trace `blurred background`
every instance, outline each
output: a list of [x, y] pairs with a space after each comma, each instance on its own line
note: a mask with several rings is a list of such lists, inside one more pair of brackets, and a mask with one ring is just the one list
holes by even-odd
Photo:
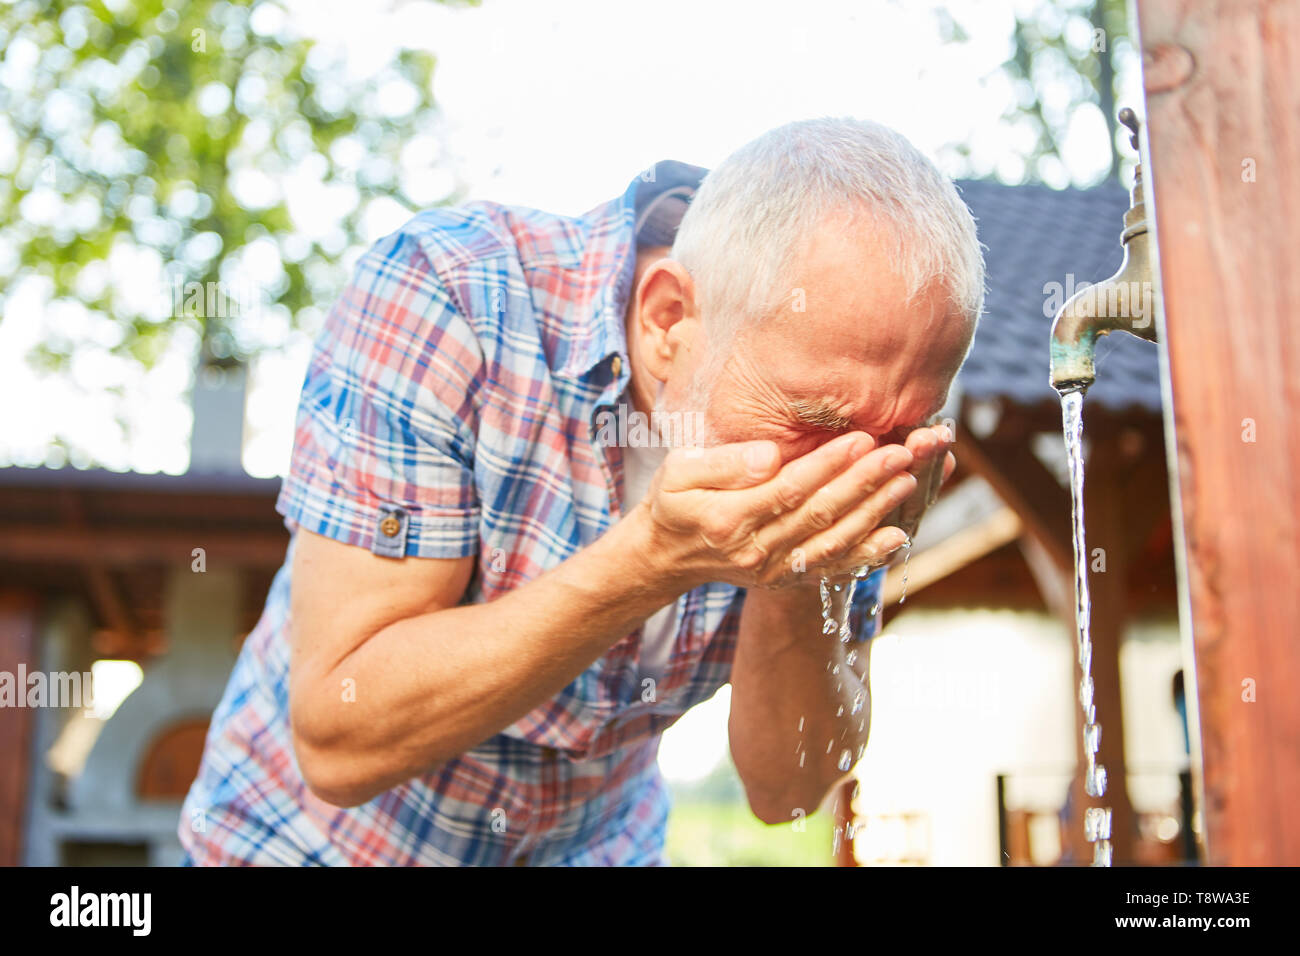
[[[1079, 737], [1070, 584], [1069, 504], [1057, 397], [1047, 384], [1047, 337], [1053, 312], [1077, 288], [1113, 273], [1136, 155], [1114, 119], [1119, 105], [1141, 106], [1141, 79], [1124, 3], [1025, 0], [603, 3], [587, 0], [341, 3], [336, 0], [0, 2], [0, 403], [0, 668], [93, 673], [93, 706], [0, 709], [0, 863], [175, 863], [177, 813], [198, 761], [206, 723], [288, 543], [273, 502], [289, 459], [294, 413], [313, 335], [363, 249], [425, 207], [482, 198], [576, 215], [619, 194], [638, 172], [665, 158], [709, 167], [764, 129], [821, 114], [869, 117], [899, 129], [959, 182], [985, 244], [990, 289], [976, 344], [951, 398], [960, 467], [915, 541], [906, 596], [891, 571], [884, 631], [872, 650], [872, 740], [851, 784], [806, 818], [767, 827], [750, 814], [727, 752], [727, 687], [664, 734], [659, 761], [676, 795], [667, 851], [676, 865], [1046, 865], [1091, 859], [1078, 824]], [[1133, 815], [1142, 840], [1123, 850], [1129, 863], [1195, 859], [1173, 555], [1157, 352], [1126, 335], [1098, 347], [1101, 376], [1089, 395], [1088, 457], [1111, 463], [1091, 484], [1096, 659], [1094, 665], [1116, 816]]]

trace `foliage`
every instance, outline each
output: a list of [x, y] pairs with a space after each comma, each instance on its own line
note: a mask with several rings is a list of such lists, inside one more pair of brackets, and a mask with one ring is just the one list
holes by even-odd
[[[206, 362], [228, 365], [276, 342], [315, 303], [329, 299], [339, 281], [339, 258], [360, 241], [361, 220], [369, 200], [388, 196], [416, 208], [400, 189], [401, 151], [420, 133], [426, 141], [436, 114], [431, 89], [433, 57], [405, 49], [388, 66], [359, 84], [344, 82], [341, 66], [308, 41], [291, 35], [285, 11], [275, 0], [20, 0], [0, 6], [0, 43], [6, 51], [0, 94], [0, 140], [12, 144], [14, 161], [0, 171], [0, 283], [10, 287], [23, 275], [42, 274], [52, 285], [53, 301], [81, 303], [99, 320], [97, 338], [113, 353], [151, 366], [179, 325], [197, 331]], [[339, 205], [333, 227], [312, 234], [297, 223], [293, 191], [305, 182]], [[31, 357], [48, 370], [65, 369], [79, 342], [52, 332]], [[142, 297], [127, 280], [162, 274], [157, 295]], [[257, 303], [245, 302], [231, 290], [248, 287], [249, 273], [256, 274]], [[239, 319], [253, 311], [262, 316], [256, 324]], [[424, 197], [422, 205], [456, 197]]]
[[[1110, 135], [1111, 161], [1105, 178], [1118, 178], [1121, 161], [1132, 159], [1132, 152], [1117, 150], [1117, 95], [1126, 69], [1137, 69], [1138, 56], [1128, 35], [1126, 0], [1036, 0], [1019, 8], [1010, 39], [1008, 56], [999, 69], [1011, 82], [1016, 98], [1006, 106], [1002, 119], [1008, 127], [1020, 124], [1028, 127], [1032, 144], [1023, 154], [1028, 178], [1051, 180], [1046, 173], [1048, 165], [1063, 159], [1063, 136], [1079, 107], [1094, 104], [1105, 118]], [[969, 33], [942, 7], [934, 9], [940, 36], [946, 43], [967, 43]], [[954, 144], [951, 152], [967, 158], [970, 154], [963, 144]]]

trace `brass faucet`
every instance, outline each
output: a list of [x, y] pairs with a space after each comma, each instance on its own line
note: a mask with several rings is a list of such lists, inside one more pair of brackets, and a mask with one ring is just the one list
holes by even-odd
[[[1125, 227], [1120, 236], [1125, 256], [1119, 270], [1104, 282], [1083, 287], [1062, 305], [1053, 321], [1050, 358], [1050, 380], [1053, 388], [1062, 394], [1085, 389], [1095, 381], [1094, 354], [1097, 337], [1118, 329], [1152, 342], [1157, 341], [1152, 298], [1154, 294], [1150, 264], [1141, 164], [1136, 167], [1130, 208], [1124, 215]], [[1133, 110], [1126, 107], [1119, 112], [1119, 119], [1132, 133], [1130, 143], [1138, 150], [1139, 121]]]

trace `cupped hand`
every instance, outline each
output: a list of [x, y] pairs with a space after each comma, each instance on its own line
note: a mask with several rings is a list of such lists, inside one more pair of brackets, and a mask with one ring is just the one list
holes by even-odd
[[937, 498], [941, 485], [949, 478], [956, 466], [956, 460], [950, 450], [954, 440], [951, 430], [946, 424], [919, 426], [906, 434], [905, 445], [914, 457], [909, 472], [918, 480], [915, 492], [883, 519], [882, 524], [900, 528], [911, 540], [917, 532], [921, 518]]
[[651, 538], [650, 549], [664, 573], [676, 575], [689, 586], [717, 580], [748, 588], [800, 585], [881, 565], [907, 540], [904, 530], [883, 521], [918, 491], [918, 475], [911, 473], [919, 453], [928, 460], [939, 454], [939, 438], [909, 437], [908, 444], [879, 446], [863, 431], [840, 436], [783, 465], [776, 444], [766, 440], [671, 451], [656, 475], [649, 492], [633, 511], [647, 524]]

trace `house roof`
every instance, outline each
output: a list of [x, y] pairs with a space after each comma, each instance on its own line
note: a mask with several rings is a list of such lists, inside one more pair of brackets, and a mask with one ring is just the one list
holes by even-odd
[[[1025, 405], [1059, 401], [1049, 382], [1049, 343], [1053, 312], [1073, 290], [1068, 277], [1073, 275], [1073, 286], [1101, 281], [1116, 272], [1124, 256], [1119, 238], [1129, 201], [1128, 191], [1114, 182], [1088, 189], [1055, 190], [1041, 185], [1008, 186], [992, 182], [970, 180], [957, 183], [962, 195], [976, 218], [980, 241], [986, 246], [987, 296], [972, 350], [959, 376], [963, 396], [979, 399], [999, 398]], [[1141, 410], [1159, 415], [1161, 396], [1157, 348], [1133, 336], [1116, 334], [1100, 337], [1096, 350], [1097, 381], [1086, 394], [1089, 405], [1103, 405], [1115, 411]], [[1049, 304], [1050, 283], [1056, 283], [1066, 291]]]

